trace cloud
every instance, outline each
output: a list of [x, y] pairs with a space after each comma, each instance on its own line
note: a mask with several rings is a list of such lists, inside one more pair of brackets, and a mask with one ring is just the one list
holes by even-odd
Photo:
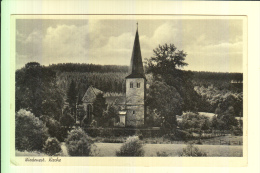
[[[64, 24], [60, 21], [57, 25], [52, 24], [44, 28], [38, 27], [28, 32], [23, 31], [23, 29], [18, 27], [16, 35], [17, 68], [30, 61], [37, 61], [45, 65], [56, 63], [64, 63], [68, 62], [81, 63], [110, 64], [129, 65], [132, 51], [135, 33], [135, 28], [129, 28], [133, 21], [111, 21], [89, 20], [79, 24], [73, 24], [73, 22]], [[174, 44], [178, 50], [183, 50], [188, 53], [186, 60], [190, 65], [185, 69], [196, 70], [219, 71], [230, 69], [230, 66], [237, 66], [231, 70], [241, 71], [242, 65], [243, 42], [242, 37], [242, 28], [241, 21], [223, 20], [168, 20], [164, 22], [160, 21], [160, 25], [153, 30], [153, 32], [149, 31], [150, 34], [146, 34], [147, 27], [139, 28], [139, 35], [141, 46], [142, 55], [143, 59], [153, 57], [153, 50], [160, 44]], [[155, 22], [154, 26], [156, 26], [156, 21], [148, 21]]]

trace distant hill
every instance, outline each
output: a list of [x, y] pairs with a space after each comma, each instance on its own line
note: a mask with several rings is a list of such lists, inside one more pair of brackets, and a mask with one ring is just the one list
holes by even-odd
[[[80, 101], [89, 86], [92, 86], [106, 93], [115, 93], [124, 94], [126, 89], [125, 86], [125, 78], [128, 73], [128, 66], [110, 65], [81, 64], [65, 63], [63, 64], [54, 64], [47, 66], [41, 66], [41, 70], [37, 73], [44, 76], [43, 79], [47, 81], [49, 80], [54, 82], [57, 87], [64, 97], [64, 100], [68, 89], [71, 82], [74, 81], [76, 84], [77, 96]], [[242, 103], [243, 93], [243, 73], [225, 73], [207, 72], [203, 72], [193, 71], [193, 76], [192, 81], [195, 91], [200, 95], [201, 99], [200, 104], [199, 111], [204, 112], [214, 112], [219, 103], [224, 100], [230, 97], [238, 100], [236, 104], [241, 105], [236, 107], [240, 108]], [[21, 68], [23, 69], [16, 70], [16, 88], [26, 87], [24, 81], [20, 81], [20, 77], [29, 74], [25, 74], [25, 68]], [[151, 81], [151, 75], [146, 75], [148, 82]], [[238, 112], [241, 110], [236, 110], [234, 111]]]
[[46, 67], [55, 71], [64, 72], [81, 72], [79, 73], [88, 72], [94, 72], [103, 73], [114, 72], [118, 72], [127, 73], [129, 68], [128, 66], [110, 65], [100, 65], [80, 63], [61, 63], [57, 64], [53, 64]]

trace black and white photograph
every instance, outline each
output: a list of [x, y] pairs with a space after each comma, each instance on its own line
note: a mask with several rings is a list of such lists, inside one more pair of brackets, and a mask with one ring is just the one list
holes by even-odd
[[26, 157], [41, 162], [42, 157], [60, 158], [65, 157], [238, 157], [244, 157], [245, 128], [243, 120], [247, 119], [245, 108], [245, 78], [247, 58], [245, 54], [246, 43], [245, 18], [225, 16], [217, 17], [198, 17], [145, 16], [115, 16], [111, 17], [90, 15], [74, 17], [44, 18], [23, 18], [18, 16], [15, 20], [15, 157]]

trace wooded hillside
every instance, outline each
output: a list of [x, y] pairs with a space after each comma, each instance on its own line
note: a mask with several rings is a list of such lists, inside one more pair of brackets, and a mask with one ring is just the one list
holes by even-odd
[[[40, 74], [44, 75], [44, 80], [50, 79], [56, 81], [55, 86], [61, 91], [63, 96], [66, 97], [66, 92], [72, 80], [76, 83], [76, 88], [78, 92], [77, 95], [80, 101], [85, 92], [90, 85], [101, 90], [105, 92], [121, 93], [125, 93], [125, 78], [128, 72], [128, 66], [105, 65], [83, 64], [77, 64], [68, 63], [64, 64], [58, 64], [47, 66], [42, 66]], [[200, 106], [198, 109], [201, 111], [210, 112], [214, 112], [220, 102], [229, 96], [236, 98], [242, 103], [243, 93], [242, 95], [243, 89], [243, 73], [226, 73], [204, 72], [192, 72], [193, 76], [192, 78], [192, 82], [195, 87], [195, 91], [201, 96], [202, 101]], [[16, 71], [16, 90], [23, 87], [28, 82], [24, 82], [19, 79], [20, 74], [22, 74], [25, 68], [23, 68]], [[151, 76], [147, 75], [148, 83]], [[230, 81], [240, 82], [235, 84]]]

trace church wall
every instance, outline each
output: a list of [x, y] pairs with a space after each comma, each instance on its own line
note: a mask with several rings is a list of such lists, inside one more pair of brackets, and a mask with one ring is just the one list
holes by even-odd
[[126, 106], [127, 110], [126, 121], [126, 126], [139, 127], [143, 126], [144, 124], [144, 116], [145, 112], [144, 105], [128, 105]]
[[[126, 79], [126, 104], [131, 104], [129, 105], [136, 104], [144, 104], [145, 92], [145, 79], [143, 78], [128, 78], [130, 79]], [[130, 83], [133, 82], [133, 88], [130, 88]], [[137, 83], [140, 83], [140, 88], [137, 88]]]
[[[126, 108], [127, 112], [126, 121], [126, 126], [130, 126], [139, 127], [144, 125], [145, 111], [145, 106], [144, 102], [145, 98], [145, 85], [146, 83], [144, 78], [130, 78], [126, 79]], [[132, 82], [133, 84], [133, 88], [130, 88], [130, 83]], [[137, 87], [137, 83], [140, 83], [140, 88]]]

